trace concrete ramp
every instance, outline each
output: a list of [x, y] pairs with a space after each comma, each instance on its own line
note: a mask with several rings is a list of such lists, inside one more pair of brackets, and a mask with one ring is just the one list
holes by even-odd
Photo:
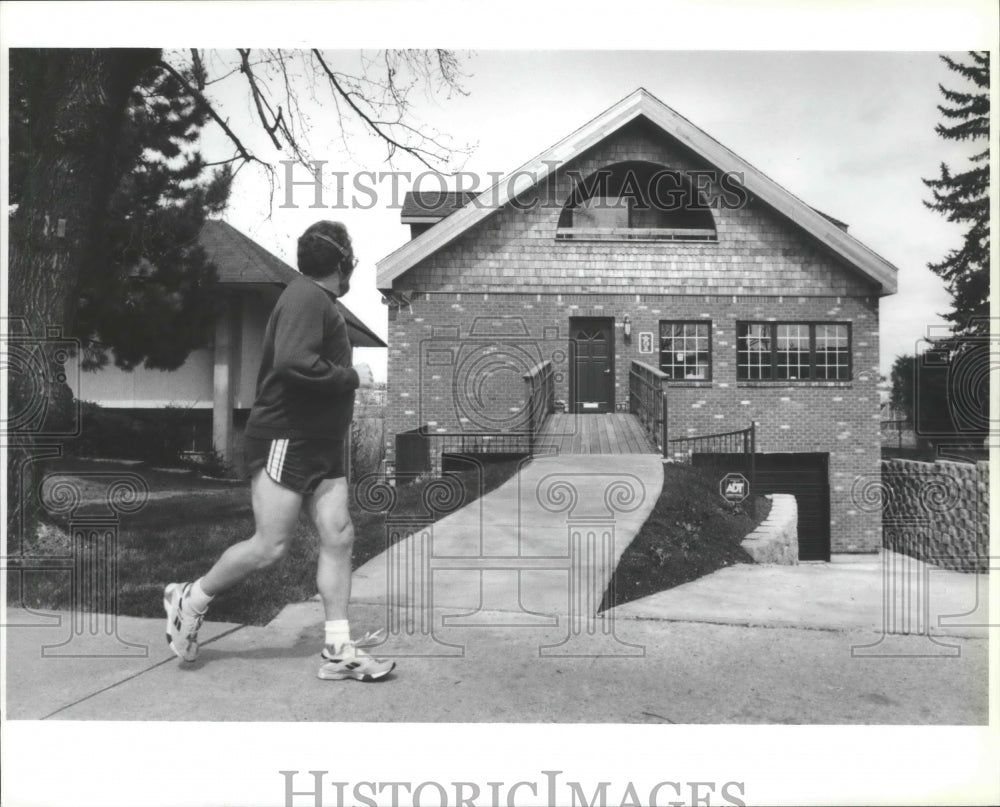
[[401, 608], [428, 630], [419, 612], [443, 611], [443, 626], [466, 626], [478, 623], [497, 625], [554, 625], [564, 615], [584, 620], [593, 618], [620, 556], [648, 516], [659, 495], [663, 480], [661, 457], [648, 455], [559, 455], [538, 458], [524, 466], [517, 476], [476, 502], [426, 528], [415, 531], [355, 572], [352, 601], [360, 603], [385, 603], [392, 613]]

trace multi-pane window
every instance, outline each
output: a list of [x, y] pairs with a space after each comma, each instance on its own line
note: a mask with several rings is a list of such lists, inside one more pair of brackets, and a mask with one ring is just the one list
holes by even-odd
[[772, 325], [767, 323], [747, 323], [738, 325], [737, 378], [743, 380], [763, 380], [770, 379], [772, 367], [771, 357], [773, 341]]
[[660, 325], [660, 368], [670, 380], [711, 380], [711, 371], [710, 323], [704, 321], [692, 322], [674, 322], [662, 321]]
[[786, 324], [776, 326], [776, 378], [784, 380], [797, 380], [809, 378], [810, 358], [810, 326], [802, 324]]
[[850, 375], [849, 348], [849, 334], [847, 325], [816, 325], [815, 330], [815, 378], [822, 379], [848, 379]]
[[847, 323], [737, 323], [737, 380], [850, 380], [850, 329]]
[[588, 239], [689, 240], [716, 241], [715, 220], [705, 192], [684, 172], [646, 161], [625, 161], [601, 167], [580, 180], [569, 197], [559, 217], [556, 235], [559, 239]]

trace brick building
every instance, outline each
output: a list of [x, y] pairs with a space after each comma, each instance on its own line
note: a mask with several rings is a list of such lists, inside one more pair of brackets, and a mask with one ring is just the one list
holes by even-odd
[[812, 522], [800, 525], [800, 558], [827, 559], [831, 552], [873, 552], [881, 545], [880, 514], [859, 500], [858, 490], [878, 477], [880, 454], [878, 373], [879, 297], [895, 293], [897, 269], [849, 235], [845, 224], [815, 211], [641, 88], [481, 194], [410, 194], [401, 215], [413, 239], [378, 263], [378, 282], [389, 308], [387, 447], [392, 457], [394, 435], [423, 426], [429, 431], [504, 432], [524, 427], [528, 394], [521, 377], [540, 361], [552, 362], [556, 399], [579, 416], [629, 409], [629, 373], [635, 360], [660, 370], [668, 404], [667, 435], [670, 439], [742, 429], [755, 420], [760, 468], [769, 469], [775, 491], [782, 479], [804, 487], [799, 507]]

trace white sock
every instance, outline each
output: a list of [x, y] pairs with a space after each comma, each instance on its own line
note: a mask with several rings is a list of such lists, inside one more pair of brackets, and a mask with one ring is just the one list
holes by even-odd
[[188, 606], [196, 613], [202, 614], [205, 613], [214, 597], [205, 593], [201, 585], [201, 578], [192, 585], [184, 604]]
[[325, 643], [338, 651], [346, 642], [350, 641], [350, 635], [349, 620], [345, 619], [339, 620], [329, 620], [325, 621]]

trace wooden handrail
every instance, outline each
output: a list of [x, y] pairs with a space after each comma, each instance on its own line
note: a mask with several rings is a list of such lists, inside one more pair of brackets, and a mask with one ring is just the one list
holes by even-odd
[[547, 418], [554, 409], [554, 372], [552, 362], [548, 360], [543, 360], [522, 376], [528, 386], [528, 423], [529, 449], [532, 455], [534, 454], [535, 439], [540, 432]]
[[661, 380], [667, 380], [668, 378], [667, 374], [659, 369], [648, 364], [632, 359], [631, 364], [633, 368], [638, 368], [648, 373]]
[[531, 368], [522, 376], [525, 381], [533, 377], [542, 374], [547, 368], [550, 372], [552, 368], [552, 364], [550, 360], [543, 360]]
[[659, 369], [632, 359], [629, 372], [629, 410], [637, 415], [642, 425], [653, 441], [665, 454], [667, 447], [667, 403], [665, 385], [668, 376]]

